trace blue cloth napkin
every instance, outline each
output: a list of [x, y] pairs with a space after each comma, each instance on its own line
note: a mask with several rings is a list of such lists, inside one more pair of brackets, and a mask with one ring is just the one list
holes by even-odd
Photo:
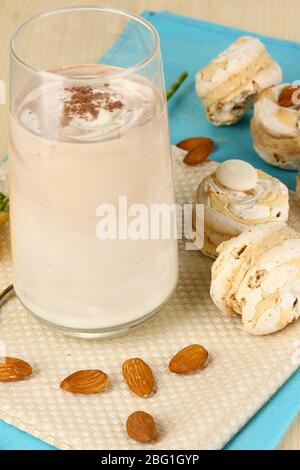
[[[259, 35], [165, 12], [158, 13], [146, 12], [142, 15], [155, 26], [160, 34], [167, 88], [183, 70], [188, 70], [189, 77], [169, 103], [169, 113], [172, 144], [182, 139], [194, 135], [210, 136], [219, 144], [212, 157], [219, 161], [234, 157], [245, 159], [257, 167], [275, 176], [285, 182], [293, 190], [295, 186], [296, 173], [283, 170], [267, 165], [256, 154], [252, 148], [249, 126], [250, 112], [242, 122], [228, 128], [215, 128], [206, 120], [204, 112], [194, 90], [194, 79], [195, 73], [240, 35], [250, 34], [261, 38], [274, 58], [280, 63], [284, 72], [284, 80], [289, 82], [300, 79], [300, 44]], [[224, 447], [229, 450], [250, 449], [268, 450], [275, 447], [300, 408], [300, 371], [298, 370], [234, 438]], [[5, 423], [0, 421], [0, 449], [55, 449], [45, 443]], [[135, 43], [134, 29], [128, 28], [101, 61], [109, 63], [117, 53], [122, 58], [126, 67], [128, 45]]]

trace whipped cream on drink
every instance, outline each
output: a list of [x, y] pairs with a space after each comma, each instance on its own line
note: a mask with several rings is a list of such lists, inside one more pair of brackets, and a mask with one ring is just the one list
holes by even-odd
[[90, 330], [113, 327], [137, 320], [159, 309], [174, 289], [177, 279], [177, 244], [174, 236], [167, 239], [118, 239], [100, 240], [95, 231], [99, 220], [97, 209], [101, 204], [112, 204], [119, 219], [119, 196], [127, 196], [128, 207], [136, 203], [144, 205], [150, 213], [152, 204], [174, 204], [166, 108], [152, 84], [146, 79], [137, 75], [121, 75], [119, 69], [98, 65], [82, 65], [59, 70], [60, 80], [43, 77], [20, 93], [13, 106], [11, 118], [10, 183], [12, 247], [14, 263], [14, 284], [18, 297], [29, 310], [44, 320], [61, 327]]
[[[91, 86], [77, 80], [73, 84], [65, 81], [43, 84], [30, 91], [23, 99], [19, 105], [18, 111], [20, 122], [27, 128], [37, 134], [54, 140], [58, 138], [63, 141], [96, 141], [117, 138], [121, 129], [122, 133], [136, 126], [141, 126], [159, 112], [159, 103], [157, 102], [154, 89], [144, 82], [138, 79], [122, 78], [117, 78], [107, 81], [105, 76], [101, 79], [91, 79]], [[84, 74], [95, 72], [92, 67], [88, 67]], [[72, 69], [72, 73], [79, 69]]]

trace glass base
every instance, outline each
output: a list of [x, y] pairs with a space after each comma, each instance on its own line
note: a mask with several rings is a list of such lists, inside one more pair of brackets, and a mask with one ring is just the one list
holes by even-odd
[[124, 334], [148, 321], [158, 314], [161, 310], [169, 301], [173, 294], [176, 289], [176, 284], [174, 288], [171, 292], [167, 299], [154, 310], [147, 314], [133, 321], [124, 324], [111, 327], [96, 329], [75, 329], [66, 327], [52, 323], [42, 318], [34, 313], [27, 307], [16, 293], [17, 298], [27, 311], [37, 320], [55, 332], [61, 333], [68, 336], [90, 340], [112, 338], [110, 337], [118, 336]]

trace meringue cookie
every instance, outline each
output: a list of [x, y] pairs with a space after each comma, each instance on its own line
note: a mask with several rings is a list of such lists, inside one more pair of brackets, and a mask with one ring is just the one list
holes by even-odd
[[288, 190], [286, 186], [278, 180], [259, 170], [255, 170], [257, 174], [257, 181], [256, 185], [253, 189], [245, 191], [238, 191], [232, 190], [224, 186], [217, 178], [218, 169], [202, 180], [196, 192], [196, 203], [204, 204], [204, 244], [202, 251], [209, 256], [213, 258], [217, 258], [217, 246], [221, 243], [234, 237], [246, 230], [257, 225], [264, 224], [270, 222], [285, 222], [288, 218], [289, 207], [288, 198]]
[[280, 106], [278, 102], [281, 91], [291, 84], [286, 84], [274, 87], [263, 92], [255, 104], [253, 117], [251, 121], [251, 131], [254, 149], [262, 159], [271, 164], [286, 169], [296, 169], [300, 170], [300, 109], [294, 106], [288, 107]]
[[295, 232], [284, 223], [276, 222], [266, 223], [255, 227], [245, 231], [237, 237], [222, 243], [217, 249], [219, 255], [212, 267], [212, 280], [210, 293], [213, 300], [217, 307], [223, 312], [228, 314], [241, 313], [237, 307], [235, 301], [235, 292], [246, 273], [255, 263], [259, 256], [280, 241], [296, 236]]
[[236, 313], [241, 315], [243, 327], [248, 332], [255, 335], [264, 335], [280, 330], [300, 316], [300, 235], [285, 224], [279, 223], [269, 223], [252, 229], [225, 243], [219, 247], [220, 255], [213, 265], [212, 270], [211, 296], [213, 301], [222, 312], [229, 314]]
[[213, 60], [196, 75], [196, 91], [203, 103], [206, 110], [207, 118], [214, 124], [218, 126], [223, 125], [229, 125], [234, 123], [241, 119], [256, 96], [263, 90], [273, 85], [279, 84], [282, 79], [282, 72], [279, 66], [271, 57], [268, 53], [264, 45], [259, 39], [252, 37], [241, 37], [230, 45], [226, 50]]

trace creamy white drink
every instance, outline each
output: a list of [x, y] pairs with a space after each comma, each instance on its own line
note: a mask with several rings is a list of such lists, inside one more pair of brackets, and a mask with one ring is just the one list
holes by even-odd
[[[134, 321], [158, 309], [170, 296], [177, 282], [177, 243], [173, 236], [168, 239], [126, 239], [100, 240], [96, 233], [98, 221], [97, 208], [102, 204], [113, 204], [118, 214], [119, 196], [127, 196], [128, 206], [139, 203], [150, 210], [151, 204], [174, 204], [171, 170], [171, 161], [166, 107], [157, 96], [155, 89], [146, 79], [135, 76], [111, 76], [112, 69], [107, 69], [110, 78], [100, 80], [95, 77], [106, 70], [101, 65], [73, 67], [60, 71], [68, 80], [37, 82], [18, 96], [12, 108], [11, 119], [10, 180], [10, 196], [12, 247], [14, 264], [13, 280], [16, 292], [22, 303], [32, 312], [48, 322], [67, 328], [92, 330], [112, 327]], [[91, 78], [86, 85], [84, 80], [78, 80], [79, 76]], [[71, 76], [77, 77], [72, 84]]]

